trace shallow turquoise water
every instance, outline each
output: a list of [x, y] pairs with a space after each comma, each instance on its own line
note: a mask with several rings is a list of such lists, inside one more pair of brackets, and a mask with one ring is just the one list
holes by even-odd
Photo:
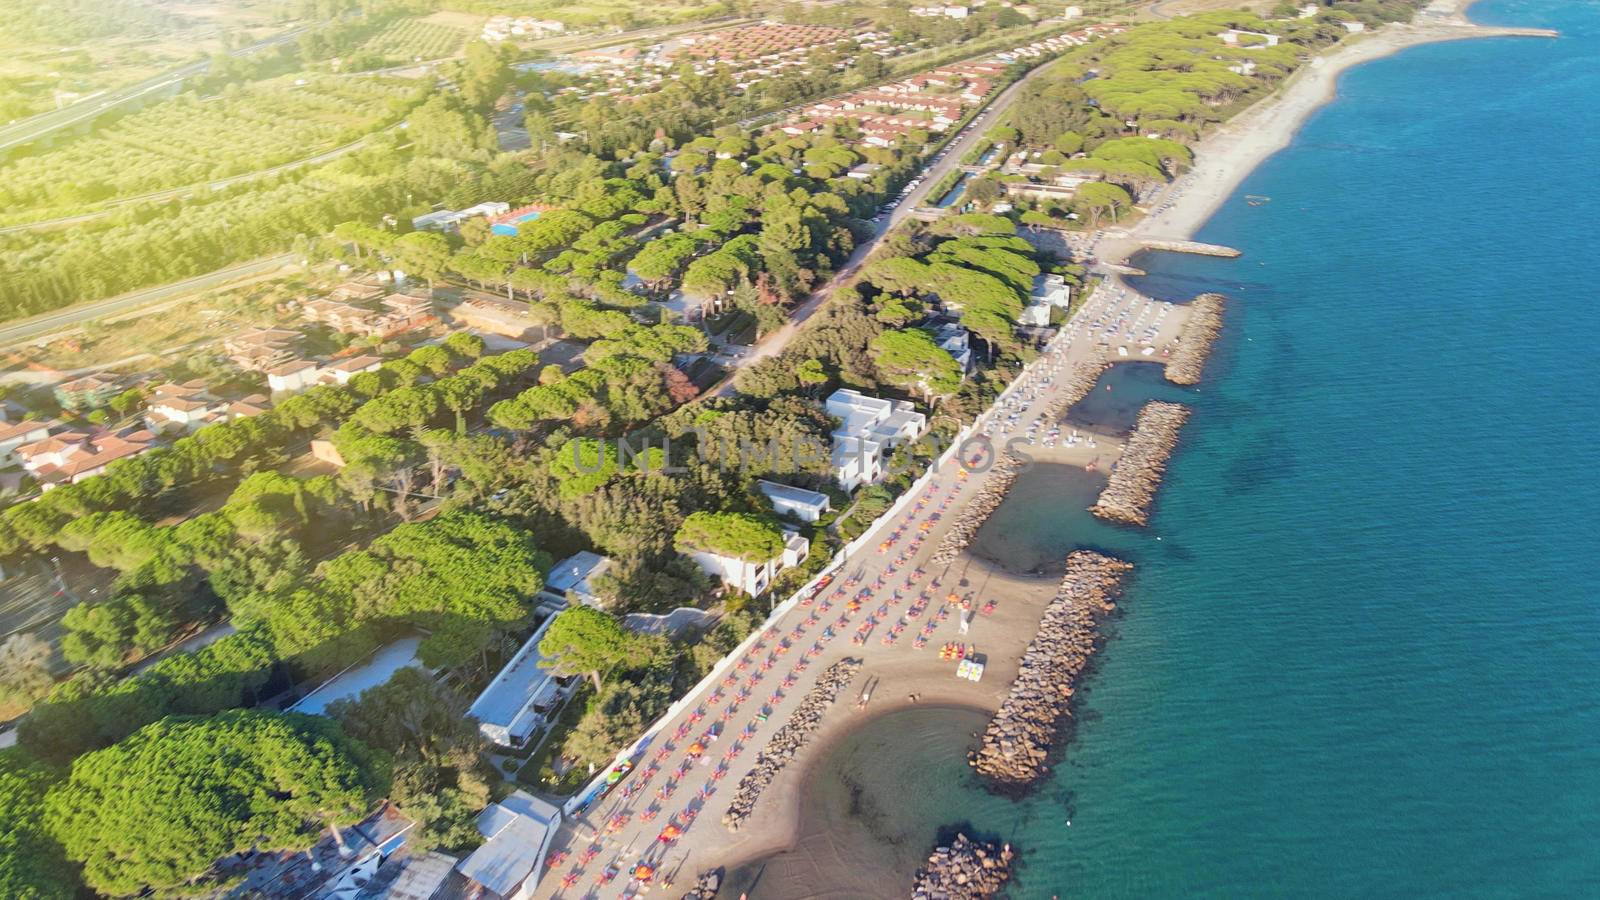
[[[1600, 3], [1500, 0], [1473, 8], [1478, 21], [1559, 27], [1561, 40], [1496, 39], [1421, 47], [1345, 74], [1340, 99], [1312, 118], [1293, 146], [1260, 168], [1199, 236], [1245, 249], [1242, 260], [1150, 258], [1144, 288], [1173, 298], [1219, 288], [1234, 297], [1225, 338], [1192, 402], [1197, 410], [1161, 495], [1151, 534], [1087, 538], [1121, 544], [1140, 566], [1090, 689], [1080, 729], [1062, 770], [1033, 799], [1015, 804], [974, 791], [959, 758], [949, 761], [950, 792], [927, 806], [926, 832], [957, 817], [1019, 843], [1030, 856], [1015, 896], [1600, 896], [1600, 487], [1591, 469], [1600, 441], [1600, 312], [1593, 271], [1600, 255]], [[1047, 537], [1066, 548], [1086, 537], [1059, 529]], [[1248, 207], [1243, 194], [1270, 195], [1266, 206]], [[1049, 503], [1012, 517], [1049, 516]]]

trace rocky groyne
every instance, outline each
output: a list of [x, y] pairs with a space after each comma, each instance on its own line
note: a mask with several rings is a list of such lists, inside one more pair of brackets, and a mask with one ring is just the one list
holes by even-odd
[[1148, 524], [1151, 504], [1165, 472], [1168, 459], [1178, 440], [1179, 432], [1192, 411], [1184, 405], [1158, 401], [1146, 404], [1141, 410], [1134, 431], [1127, 442], [1106, 487], [1091, 510], [1096, 516], [1111, 521], [1142, 526]]
[[736, 832], [750, 815], [761, 794], [804, 746], [819, 726], [824, 714], [859, 671], [862, 661], [855, 659], [845, 659], [831, 665], [819, 675], [815, 683], [786, 723], [772, 737], [757, 757], [752, 768], [739, 782], [728, 810], [721, 819], [728, 830]]
[[994, 789], [1007, 793], [1022, 792], [1048, 771], [1049, 753], [1057, 736], [1061, 717], [1069, 714], [1074, 689], [1098, 646], [1099, 623], [1113, 608], [1125, 574], [1133, 568], [1128, 562], [1090, 551], [1075, 551], [1068, 556], [1065, 576], [1044, 613], [1037, 632], [1020, 661], [1019, 673], [1004, 701], [988, 725], [977, 748], [969, 754], [969, 761]]
[[[950, 530], [944, 536], [930, 558], [930, 564], [938, 566], [951, 564], [970, 544], [985, 521], [1004, 500], [1019, 473], [1019, 459], [1007, 452], [997, 450], [999, 458], [991, 468], [977, 496], [962, 508]], [[1055, 393], [1043, 411], [1048, 419], [1058, 418], [1067, 408], [1081, 400], [1091, 392], [1097, 380], [1108, 364], [1102, 360], [1080, 363], [1055, 386]]]
[[1215, 339], [1221, 331], [1226, 300], [1222, 294], [1208, 293], [1195, 298], [1188, 306], [1188, 316], [1178, 337], [1176, 346], [1165, 367], [1165, 376], [1168, 381], [1183, 385], [1192, 385], [1198, 383]]
[[1009, 844], [1001, 846], [969, 839], [963, 834], [958, 834], [948, 846], [938, 846], [928, 858], [926, 864], [916, 872], [913, 888], [913, 900], [979, 900], [996, 896], [1010, 877], [1011, 865], [1015, 855]]
[[971, 542], [982, 524], [1002, 502], [1017, 476], [1020, 467], [1019, 460], [1008, 452], [1001, 451], [977, 495], [962, 508], [957, 518], [929, 559], [930, 565], [943, 566], [952, 563]]

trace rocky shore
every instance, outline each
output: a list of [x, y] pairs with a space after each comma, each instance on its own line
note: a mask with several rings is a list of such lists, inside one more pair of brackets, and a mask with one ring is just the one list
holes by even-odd
[[1142, 526], [1148, 524], [1151, 503], [1164, 475], [1167, 462], [1178, 440], [1179, 432], [1192, 411], [1188, 407], [1178, 404], [1157, 401], [1146, 404], [1140, 411], [1135, 428], [1127, 443], [1106, 487], [1091, 510], [1096, 516], [1111, 521]]
[[950, 845], [937, 847], [928, 858], [926, 865], [916, 872], [913, 888], [913, 900], [979, 900], [997, 895], [1010, 876], [1011, 863], [1015, 855], [1009, 844], [1002, 846], [972, 840], [958, 833]]
[[847, 658], [833, 664], [823, 671], [789, 719], [772, 737], [757, 757], [754, 765], [740, 781], [722, 821], [729, 830], [736, 832], [750, 816], [759, 797], [777, 775], [786, 767], [819, 727], [823, 715], [858, 672], [862, 664], [860, 660]]
[[968, 760], [995, 790], [1008, 793], [1023, 791], [1046, 773], [1050, 750], [1057, 736], [1060, 717], [1069, 714], [1074, 688], [1097, 648], [1099, 621], [1112, 610], [1124, 577], [1133, 567], [1127, 562], [1090, 551], [1076, 551], [1068, 555], [1066, 573], [1044, 613], [1035, 636], [1022, 657], [1017, 678]]
[[1165, 367], [1165, 376], [1168, 381], [1182, 385], [1193, 385], [1199, 382], [1214, 341], [1221, 331], [1226, 300], [1222, 294], [1208, 293], [1195, 298], [1188, 306], [1188, 317], [1183, 326], [1176, 345]]

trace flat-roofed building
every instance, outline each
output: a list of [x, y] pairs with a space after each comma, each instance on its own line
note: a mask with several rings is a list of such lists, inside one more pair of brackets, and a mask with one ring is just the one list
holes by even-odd
[[545, 580], [545, 585], [540, 595], [544, 601], [555, 607], [556, 611], [568, 605], [569, 598], [591, 607], [602, 608], [602, 602], [594, 592], [593, 579], [605, 574], [613, 567], [614, 561], [607, 557], [587, 551], [581, 551], [553, 566]]
[[524, 746], [532, 735], [549, 722], [570, 692], [569, 679], [562, 679], [541, 665], [543, 659], [537, 646], [555, 619], [553, 615], [547, 617], [471, 705], [467, 713], [478, 721], [480, 733], [489, 741], [503, 747], [516, 748]]
[[835, 479], [843, 490], [852, 491], [863, 484], [872, 483], [884, 477], [883, 466], [889, 452], [902, 443], [915, 440], [926, 430], [926, 419], [909, 401], [894, 401], [868, 396], [852, 389], [841, 389], [827, 397], [825, 411], [842, 422], [834, 432], [832, 461]]
[[485, 896], [519, 900], [532, 896], [537, 883], [545, 868], [545, 858], [561, 823], [561, 809], [519, 789], [479, 814], [476, 824], [485, 841], [455, 868], [474, 887], [467, 895], [477, 897]]
[[831, 509], [830, 500], [826, 494], [766, 480], [758, 480], [757, 486], [761, 493], [769, 499], [775, 511], [780, 514], [792, 516], [804, 522], [815, 522]]

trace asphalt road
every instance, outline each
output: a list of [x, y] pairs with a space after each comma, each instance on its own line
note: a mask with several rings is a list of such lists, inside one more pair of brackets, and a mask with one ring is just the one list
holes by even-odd
[[56, 331], [76, 326], [90, 320], [134, 310], [144, 306], [219, 286], [228, 282], [273, 271], [291, 263], [295, 258], [295, 254], [284, 254], [239, 264], [182, 281], [132, 292], [115, 297], [49, 312], [5, 326], [0, 326], [0, 349]]
[[877, 230], [873, 237], [859, 245], [834, 277], [811, 294], [792, 314], [787, 324], [749, 352], [738, 364], [734, 372], [706, 393], [708, 397], [725, 396], [732, 393], [737, 369], [781, 354], [807, 320], [818, 311], [835, 290], [855, 279], [861, 266], [888, 233], [913, 214], [914, 210], [928, 201], [928, 195], [944, 177], [958, 168], [962, 157], [984, 141], [983, 134], [1017, 98], [1026, 84], [1048, 68], [1048, 63], [1038, 66], [996, 96], [972, 122], [949, 143], [939, 161], [924, 169], [920, 175], [921, 183], [903, 199], [897, 201], [893, 210], [875, 225]]
[[[31, 142], [65, 128], [93, 119], [112, 108], [148, 94], [160, 91], [186, 79], [205, 72], [210, 66], [210, 60], [202, 60], [160, 74], [135, 84], [96, 95], [61, 109], [39, 114], [0, 128], [0, 153]], [[241, 56], [294, 39], [306, 28], [300, 27], [236, 51], [232, 55]]]

